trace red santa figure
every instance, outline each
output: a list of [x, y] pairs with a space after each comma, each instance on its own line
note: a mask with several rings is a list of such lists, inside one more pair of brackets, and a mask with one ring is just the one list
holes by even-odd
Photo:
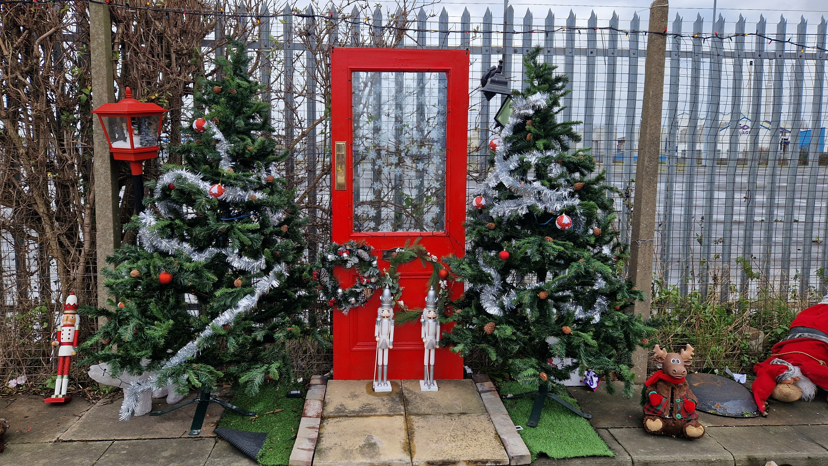
[[60, 326], [58, 339], [52, 342], [53, 346], [59, 347], [58, 354], [57, 379], [55, 383], [55, 392], [53, 396], [44, 400], [47, 403], [66, 403], [71, 401], [72, 397], [67, 395], [69, 371], [71, 362], [71, 357], [76, 355], [76, 350], [78, 342], [79, 326], [79, 321], [77, 312], [78, 306], [78, 300], [73, 291], [70, 293], [66, 300]]

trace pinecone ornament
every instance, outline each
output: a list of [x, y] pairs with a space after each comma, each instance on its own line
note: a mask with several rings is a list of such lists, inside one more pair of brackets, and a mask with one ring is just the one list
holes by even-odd
[[545, 372], [541, 372], [539, 375], [540, 379], [545, 382], [548, 380], [548, 377], [546, 373]]
[[579, 190], [583, 188], [585, 185], [585, 183], [583, 182], [578, 182], [574, 184], [574, 188], [575, 190]]
[[571, 334], [572, 332], [572, 331], [571, 327], [567, 326], [563, 326], [562, 328], [562, 332], [567, 335]]
[[491, 335], [493, 332], [495, 328], [496, 324], [493, 322], [488, 322], [484, 327], [484, 329], [485, 333]]

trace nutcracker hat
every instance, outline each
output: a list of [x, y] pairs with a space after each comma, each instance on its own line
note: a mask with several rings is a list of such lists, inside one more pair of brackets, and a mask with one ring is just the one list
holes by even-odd
[[389, 310], [393, 317], [393, 296], [390, 291], [390, 290], [387, 286], [384, 290], [380, 300], [381, 300], [381, 306], [377, 309], [378, 315], [378, 320], [383, 310]]
[[427, 294], [426, 301], [426, 305], [423, 310], [422, 317], [423, 321], [427, 319], [427, 313], [430, 311], [437, 311], [437, 296], [432, 286]]
[[78, 300], [74, 292], [70, 292], [66, 300], [64, 307], [64, 312], [76, 313], [78, 309]]

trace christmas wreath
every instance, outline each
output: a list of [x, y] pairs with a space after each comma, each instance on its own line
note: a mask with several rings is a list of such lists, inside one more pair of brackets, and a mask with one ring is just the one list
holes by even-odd
[[[429, 254], [425, 247], [419, 244], [419, 238], [409, 245], [408, 240], [404, 246], [396, 249], [389, 259], [390, 268], [381, 272], [376, 259], [373, 254], [374, 250], [366, 244], [350, 241], [343, 244], [332, 243], [322, 256], [321, 268], [313, 273], [313, 279], [319, 281], [318, 288], [322, 297], [331, 308], [337, 308], [347, 315], [351, 308], [362, 306], [369, 300], [375, 290], [388, 287], [394, 298], [392, 305], [397, 306], [402, 312], [395, 317], [398, 322], [405, 323], [417, 317], [422, 310], [409, 308], [401, 299], [402, 289], [399, 285], [399, 277], [398, 266], [419, 259], [424, 268], [430, 263], [433, 271], [427, 286], [436, 290], [438, 301], [438, 310], [443, 313], [449, 290], [450, 273], [435, 255]], [[357, 270], [357, 283], [343, 290], [333, 272], [335, 266]]]

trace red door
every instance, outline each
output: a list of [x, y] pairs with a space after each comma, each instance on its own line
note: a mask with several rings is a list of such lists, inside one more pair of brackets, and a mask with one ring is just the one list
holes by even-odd
[[[363, 241], [375, 249], [380, 270], [390, 267], [381, 255], [417, 238], [430, 254], [440, 257], [452, 254], [462, 258], [465, 242], [464, 232], [466, 175], [469, 61], [467, 50], [350, 49], [337, 47], [331, 53], [333, 169], [332, 196], [332, 241], [341, 244], [350, 240]], [[334, 310], [334, 376], [338, 379], [372, 379], [376, 347], [374, 331], [380, 292], [376, 292], [365, 306], [352, 309], [347, 316]], [[393, 349], [389, 352], [388, 379], [422, 379], [424, 349], [418, 321], [396, 326]], [[410, 308], [423, 308], [431, 269], [415, 261], [398, 267], [403, 300]], [[462, 378], [462, 359], [445, 348], [436, 350], [435, 379]], [[345, 270], [336, 270], [342, 286], [352, 286], [356, 276]], [[462, 284], [456, 284], [453, 293], [462, 293]]]

